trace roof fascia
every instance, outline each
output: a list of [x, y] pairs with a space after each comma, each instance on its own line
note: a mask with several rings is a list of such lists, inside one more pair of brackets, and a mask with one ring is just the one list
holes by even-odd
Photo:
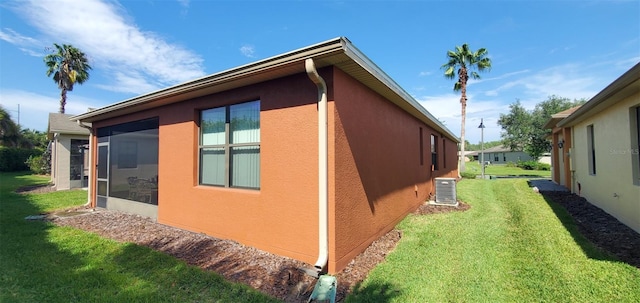
[[[310, 46], [272, 57], [213, 74], [146, 94], [138, 96], [82, 114], [71, 117], [71, 120], [89, 121], [90, 122], [95, 121], [95, 117], [123, 109], [155, 101], [161, 99], [175, 97], [190, 92], [196, 91], [202, 88], [247, 77], [271, 69], [298, 61], [302, 61], [307, 58], [320, 56], [341, 50], [343, 38], [340, 37]], [[174, 102], [182, 101], [179, 97]], [[301, 72], [305, 71], [301, 68]]]
[[446, 133], [449, 137], [458, 143], [460, 143], [460, 139], [437, 119], [408, 93], [374, 63], [369, 59], [347, 39], [345, 38], [345, 44], [344, 48], [347, 55], [364, 69], [389, 88], [396, 94], [427, 119], [421, 119], [422, 121], [435, 127], [438, 131]]

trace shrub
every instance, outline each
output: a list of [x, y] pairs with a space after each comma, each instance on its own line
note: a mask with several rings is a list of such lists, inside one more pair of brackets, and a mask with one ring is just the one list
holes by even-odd
[[6, 172], [17, 171], [21, 171], [28, 170], [29, 166], [25, 163], [29, 158], [31, 156], [36, 156], [41, 154], [42, 152], [38, 150], [34, 149], [28, 149], [8, 147], [0, 147], [0, 171]]
[[551, 168], [550, 164], [542, 163], [538, 163], [538, 165], [537, 170], [550, 171], [551, 169]]
[[552, 168], [549, 164], [537, 162], [538, 161], [529, 160], [531, 161], [518, 161], [517, 166], [525, 170], [539, 170], [548, 171]]
[[35, 156], [31, 155], [25, 162], [29, 167], [32, 172], [36, 174], [45, 175], [50, 174], [50, 167], [51, 169], [50, 160], [50, 156], [49, 152], [39, 156]]
[[475, 179], [476, 177], [476, 173], [467, 171], [463, 171], [465, 172], [461, 172], [460, 174], [462, 178]]
[[525, 170], [536, 170], [539, 162], [531, 160], [529, 161], [518, 161], [517, 166]]
[[506, 163], [506, 167], [517, 167], [517, 164], [511, 161], [510, 161]]

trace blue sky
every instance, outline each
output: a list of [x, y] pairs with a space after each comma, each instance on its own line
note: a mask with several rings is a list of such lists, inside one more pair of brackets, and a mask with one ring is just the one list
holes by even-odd
[[79, 114], [91, 107], [101, 107], [142, 94], [341, 36], [348, 39], [455, 134], [460, 134], [460, 115], [459, 94], [453, 91], [453, 80], [446, 79], [440, 66], [446, 62], [446, 51], [467, 42], [472, 49], [486, 48], [493, 63], [491, 70], [469, 84], [466, 137], [472, 144], [480, 141], [479, 121], [485, 119], [484, 141], [500, 140], [500, 128], [496, 123], [500, 113], [507, 113], [509, 105], [518, 100], [528, 109], [552, 95], [574, 99], [592, 97], [640, 60], [640, 1], [283, 1], [222, 1], [166, 0], [158, 1], [52, 0], [0, 1], [0, 102], [17, 121], [19, 103], [21, 127], [44, 131], [47, 127], [48, 112], [57, 112], [60, 93], [52, 79], [46, 77], [43, 56], [53, 43], [74, 45], [86, 53], [93, 68], [89, 81], [68, 93], [67, 113]]

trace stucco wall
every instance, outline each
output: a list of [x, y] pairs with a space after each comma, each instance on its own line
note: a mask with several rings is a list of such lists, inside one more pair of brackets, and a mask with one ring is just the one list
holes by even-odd
[[[318, 256], [318, 163], [317, 88], [304, 73], [293, 76], [178, 103], [122, 117], [93, 123], [95, 128], [159, 116], [158, 222], [234, 241], [313, 264]], [[374, 240], [386, 232], [433, 193], [431, 180], [433, 176], [456, 176], [456, 144], [428, 127], [339, 70], [330, 67], [319, 70], [328, 85], [329, 175], [329, 272], [337, 272]], [[261, 181], [259, 191], [198, 185], [199, 113], [202, 109], [261, 99], [260, 128], [260, 167]], [[431, 173], [430, 136], [434, 132], [438, 137], [439, 171]], [[423, 127], [423, 164], [420, 166], [419, 127]]]
[[[439, 176], [456, 177], [456, 144], [447, 138], [443, 149], [442, 136], [417, 119], [412, 117], [395, 105], [338, 70], [334, 74], [335, 107], [334, 111], [335, 145], [334, 158], [335, 168], [335, 178], [330, 187], [335, 189], [335, 202], [334, 209], [330, 209], [330, 226], [335, 237], [330, 237], [332, 250], [329, 266], [330, 270], [339, 270], [377, 238], [393, 228], [399, 221], [425, 201], [433, 194], [432, 177]], [[430, 137], [434, 133], [438, 138], [439, 170], [431, 173], [431, 160]], [[421, 165], [420, 144], [420, 128], [422, 128], [423, 145], [422, 152], [423, 161]], [[443, 156], [443, 150], [447, 150], [447, 157]]]
[[[318, 250], [317, 145], [317, 89], [304, 73], [294, 76], [174, 104], [128, 116], [94, 123], [97, 127], [157, 116], [159, 121], [158, 209], [157, 222], [207, 234], [218, 238], [231, 239], [250, 246], [311, 263], [315, 262]], [[250, 190], [198, 185], [198, 173], [199, 114], [200, 110], [249, 101], [261, 99], [260, 128], [261, 143], [260, 147], [261, 179], [260, 190]], [[330, 81], [330, 75], [323, 74], [326, 80]]]
[[70, 181], [70, 156], [71, 140], [88, 140], [89, 136], [82, 136], [59, 134], [54, 137], [54, 149], [52, 153], [52, 162], [51, 167], [52, 171], [51, 176], [53, 182], [56, 190], [67, 190], [71, 188], [78, 188], [83, 186], [80, 180]]
[[[575, 177], [573, 191], [578, 192], [593, 204], [601, 208], [635, 230], [640, 232], [640, 186], [633, 184], [632, 161], [633, 151], [630, 145], [630, 108], [640, 104], [640, 93], [636, 93], [573, 127], [572, 167], [575, 171]], [[589, 174], [587, 142], [587, 125], [593, 125], [596, 157], [596, 175]]]

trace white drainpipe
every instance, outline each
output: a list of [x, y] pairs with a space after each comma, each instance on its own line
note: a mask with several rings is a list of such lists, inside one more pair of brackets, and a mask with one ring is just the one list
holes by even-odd
[[318, 88], [318, 140], [319, 156], [318, 160], [319, 166], [318, 177], [319, 189], [318, 193], [319, 215], [319, 251], [318, 258], [314, 266], [320, 273], [325, 267], [328, 260], [328, 147], [327, 114], [327, 87], [325, 82], [321, 76], [317, 72], [314, 62], [312, 58], [305, 59], [305, 66], [308, 77], [314, 82]]
[[90, 134], [89, 137], [89, 150], [86, 152], [89, 152], [89, 159], [88, 180], [87, 197], [87, 201], [85, 205], [86, 206], [90, 205], [91, 203], [92, 176], [95, 168], [93, 164], [93, 154], [90, 153], [93, 151], [92, 143], [93, 141], [92, 131], [92, 127], [86, 125], [80, 122], [80, 120], [77, 120], [78, 125], [89, 130]]

